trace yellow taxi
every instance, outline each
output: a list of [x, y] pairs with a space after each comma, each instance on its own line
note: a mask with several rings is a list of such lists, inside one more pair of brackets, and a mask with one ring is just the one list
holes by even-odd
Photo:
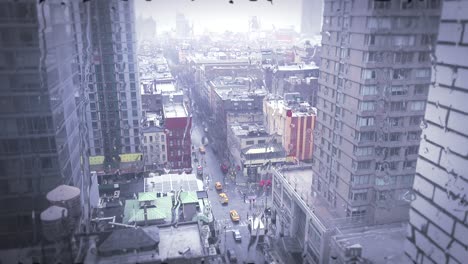
[[204, 146], [200, 146], [199, 149], [199, 151], [201, 154], [205, 154], [206, 152], [205, 147]]
[[240, 217], [236, 210], [230, 210], [230, 217], [232, 221], [237, 222], [240, 220]]
[[228, 202], [228, 198], [226, 194], [224, 193], [220, 193], [219, 196], [220, 202], [223, 204], [227, 204]]
[[215, 189], [218, 190], [222, 190], [222, 184], [220, 182], [216, 182], [215, 185]]

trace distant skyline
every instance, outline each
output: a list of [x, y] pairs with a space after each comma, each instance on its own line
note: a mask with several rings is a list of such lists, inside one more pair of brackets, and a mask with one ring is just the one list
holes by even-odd
[[248, 19], [252, 16], [257, 16], [261, 23], [262, 28], [270, 29], [274, 23], [276, 28], [293, 26], [296, 31], [300, 31], [301, 5], [302, 0], [273, 0], [273, 4], [266, 0], [248, 1], [250, 0], [234, 0], [234, 4], [230, 4], [228, 0], [154, 0], [150, 2], [146, 1], [135, 1], [136, 16], [151, 17], [157, 21], [158, 33], [172, 29], [175, 29], [175, 19], [176, 13], [183, 13], [189, 21], [193, 23], [196, 34], [202, 33], [206, 29], [217, 32], [223, 32], [227, 30], [238, 32], [246, 32], [248, 29]]

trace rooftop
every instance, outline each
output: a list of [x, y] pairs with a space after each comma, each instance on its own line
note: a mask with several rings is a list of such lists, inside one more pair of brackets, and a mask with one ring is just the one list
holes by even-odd
[[144, 188], [145, 192], [154, 192], [165, 193], [182, 189], [186, 191], [198, 191], [203, 190], [203, 182], [197, 178], [195, 174], [187, 174], [184, 173], [180, 174], [168, 174], [146, 178], [144, 180]]
[[172, 83], [157, 83], [155, 86], [156, 93], [167, 93], [176, 92], [177, 90], [177, 89], [174, 83], [170, 82]]
[[317, 70], [320, 68], [314, 63], [310, 64], [298, 64], [292, 65], [278, 66], [278, 68], [274, 71], [300, 71], [313, 70]]
[[373, 263], [411, 263], [404, 253], [404, 246], [406, 238], [406, 224], [395, 224], [393, 225], [386, 225], [362, 228], [358, 229], [340, 230], [342, 233], [334, 237], [334, 238], [342, 254], [347, 247], [358, 246], [362, 246], [362, 257], [367, 260], [369, 260]]
[[329, 208], [326, 202], [319, 196], [315, 195], [311, 190], [313, 178], [313, 172], [310, 165], [303, 165], [285, 166], [279, 169], [275, 169], [277, 173], [281, 176], [280, 178], [283, 182], [285, 187], [295, 194], [297, 201], [303, 205], [308, 213], [315, 216], [323, 227], [323, 229], [328, 229], [334, 224], [341, 220], [338, 216], [336, 209]]
[[289, 100], [271, 99], [270, 99], [266, 102], [271, 108], [281, 110], [280, 114], [281, 113], [287, 112], [289, 110], [291, 111], [292, 117], [317, 115], [317, 110], [316, 108], [311, 106], [306, 102], [301, 102]]
[[234, 135], [238, 137], [251, 137], [266, 136], [270, 135], [265, 131], [265, 127], [260, 123], [249, 123], [245, 124], [235, 124], [231, 125], [231, 129]]
[[179, 258], [183, 257], [178, 252], [188, 248], [191, 250], [185, 254], [186, 257], [191, 258], [201, 257], [204, 255], [203, 248], [200, 238], [200, 234], [197, 223], [190, 225], [181, 225], [177, 228], [166, 228], [160, 229], [160, 236], [159, 251], [161, 260]]
[[188, 117], [188, 113], [183, 103], [168, 103], [170, 104], [166, 104], [163, 106], [163, 110], [165, 118], [173, 118]]

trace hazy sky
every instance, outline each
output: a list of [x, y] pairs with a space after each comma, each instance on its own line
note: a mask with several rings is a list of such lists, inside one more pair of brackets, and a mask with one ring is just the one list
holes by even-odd
[[228, 0], [152, 0], [151, 2], [140, 0], [135, 0], [136, 4], [136, 16], [141, 15], [147, 17], [152, 16], [157, 22], [158, 32], [172, 28], [175, 28], [175, 14], [178, 12], [183, 13], [188, 19], [194, 23], [195, 33], [203, 32], [205, 28], [215, 31], [221, 32], [225, 30], [238, 31], [248, 31], [248, 18], [256, 15], [259, 19], [263, 28], [271, 28], [273, 23], [277, 28], [290, 25], [295, 27], [298, 32], [300, 28], [301, 0], [273, 0], [273, 4], [266, 0], [259, 0], [255, 1], [245, 0], [233, 0], [235, 4], [230, 4]]

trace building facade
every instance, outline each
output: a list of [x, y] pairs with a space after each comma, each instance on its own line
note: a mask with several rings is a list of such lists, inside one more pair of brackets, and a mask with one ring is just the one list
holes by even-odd
[[[0, 77], [1, 81], [0, 106], [0, 200], [0, 248], [7, 248], [28, 246], [39, 242], [42, 238], [39, 215], [48, 205], [45, 194], [62, 183], [80, 188], [83, 194], [87, 194], [88, 177], [84, 177], [80, 164], [80, 157], [86, 159], [82, 151], [82, 138], [80, 133], [78, 111], [81, 101], [74, 97], [80, 94], [81, 83], [78, 64], [74, 63], [78, 56], [76, 33], [73, 29], [80, 26], [79, 7], [68, 1], [46, 1], [42, 3], [35, 1], [16, 3], [2, 1], [0, 5], [0, 12], [2, 32], [0, 39]], [[82, 205], [86, 208], [85, 200], [81, 200]]]
[[164, 126], [166, 135], [167, 157], [167, 168], [175, 170], [186, 169], [191, 169], [191, 131], [192, 119], [183, 103], [169, 103], [164, 105], [163, 111], [164, 115]]
[[93, 57], [91, 76], [92, 83], [89, 87], [89, 112], [88, 119], [90, 151], [91, 156], [104, 156], [104, 164], [106, 168], [109, 166], [118, 167], [120, 160], [120, 154], [140, 153], [141, 149], [140, 144], [141, 97], [139, 86], [138, 67], [136, 57], [136, 39], [135, 26], [134, 3], [125, 1], [113, 0], [111, 1], [92, 1], [91, 30]]
[[408, 1], [324, 1], [324, 10], [322, 48], [322, 62], [320, 68], [317, 125], [314, 134], [314, 171], [317, 178], [313, 185], [314, 191], [331, 201], [330, 206], [339, 208], [339, 212], [342, 217], [368, 215], [371, 223], [380, 224], [400, 221], [408, 219], [409, 203], [402, 198], [409, 191], [413, 182], [421, 132], [420, 124], [423, 119], [431, 73], [430, 55], [437, 32], [440, 10], [440, 1]]
[[468, 64], [466, 60], [468, 53], [468, 31], [463, 30], [463, 21], [468, 20], [468, 1], [443, 1], [439, 32], [435, 53], [435, 67], [429, 92], [422, 137], [412, 194], [407, 196], [409, 200], [413, 200], [411, 204], [409, 230], [407, 234], [406, 253], [414, 263], [464, 263], [468, 258], [468, 229], [467, 220], [468, 178], [466, 172], [468, 165], [466, 157], [468, 153], [468, 108], [466, 102], [468, 95]]
[[295, 160], [302, 161], [308, 161], [312, 160], [313, 148], [313, 132], [315, 125], [316, 114], [317, 110], [305, 102], [295, 101], [300, 97], [298, 93], [292, 93], [288, 94], [285, 94], [285, 100], [275, 99], [265, 99], [263, 107], [265, 122], [265, 126], [269, 134], [278, 134], [281, 138], [281, 142], [287, 154], [287, 156]]

